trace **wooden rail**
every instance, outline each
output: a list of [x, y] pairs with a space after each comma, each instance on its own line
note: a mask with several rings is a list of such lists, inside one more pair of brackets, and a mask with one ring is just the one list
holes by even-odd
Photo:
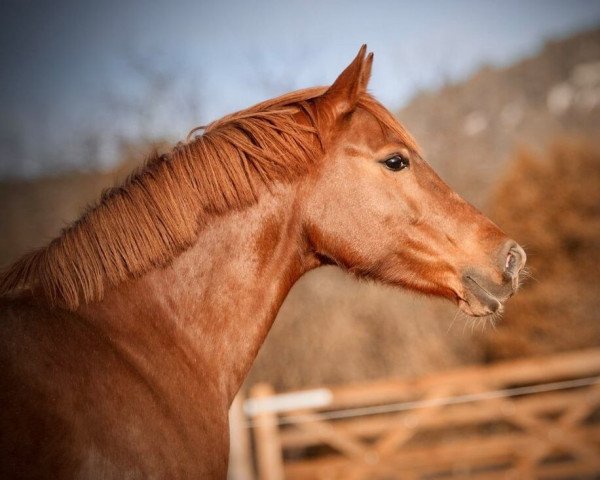
[[296, 398], [288, 392], [283, 398], [274, 394], [268, 385], [256, 385], [246, 403], [246, 418], [252, 427], [256, 465], [260, 479], [378, 479], [471, 478], [475, 479], [514, 478], [598, 478], [600, 474], [600, 349], [544, 357], [461, 369], [411, 380], [393, 380], [333, 387], [314, 395], [302, 391], [298, 398], [319, 399], [319, 404], [302, 406], [295, 400], [291, 411], [283, 400]]

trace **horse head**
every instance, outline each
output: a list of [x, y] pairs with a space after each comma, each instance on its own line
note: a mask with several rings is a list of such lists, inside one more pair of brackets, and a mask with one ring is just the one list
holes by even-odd
[[389, 112], [366, 92], [373, 58], [364, 45], [355, 59], [316, 101], [316, 116], [323, 132], [324, 154], [321, 161], [304, 186], [303, 213], [307, 238], [316, 255], [324, 262], [336, 264], [360, 276], [421, 292], [445, 297], [455, 302], [463, 312], [474, 316], [483, 316], [502, 311], [503, 303], [518, 289], [520, 273], [526, 261], [525, 251], [497, 226], [450, 188], [434, 171], [422, 156], [414, 140]]

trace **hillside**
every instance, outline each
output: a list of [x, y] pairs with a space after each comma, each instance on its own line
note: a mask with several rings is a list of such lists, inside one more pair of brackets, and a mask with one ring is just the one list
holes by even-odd
[[436, 92], [422, 92], [397, 114], [422, 145], [427, 158], [446, 181], [477, 206], [484, 207], [498, 177], [505, 171], [508, 158], [520, 144], [543, 150], [554, 137], [572, 134], [594, 138], [600, 141], [600, 28], [564, 39], [548, 42], [540, 53], [506, 68], [484, 68], [463, 82], [447, 86]]

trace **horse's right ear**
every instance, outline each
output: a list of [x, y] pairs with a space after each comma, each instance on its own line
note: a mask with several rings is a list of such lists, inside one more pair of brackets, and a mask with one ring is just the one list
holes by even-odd
[[333, 112], [336, 117], [352, 112], [356, 107], [359, 98], [366, 90], [370, 77], [373, 58], [373, 52], [366, 56], [367, 46], [363, 45], [355, 58], [338, 77], [334, 83], [327, 90], [323, 95], [320, 100], [322, 104], [327, 106]]

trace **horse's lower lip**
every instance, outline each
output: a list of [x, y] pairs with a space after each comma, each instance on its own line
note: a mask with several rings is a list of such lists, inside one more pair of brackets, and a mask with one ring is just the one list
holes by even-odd
[[497, 312], [502, 310], [502, 306], [500, 305], [497, 310], [491, 310], [488, 306], [474, 305], [465, 300], [460, 299], [458, 303], [458, 308], [468, 315], [474, 317], [486, 317], [491, 315]]
[[[468, 313], [474, 316], [483, 316], [495, 313], [502, 309], [502, 302], [468, 274], [464, 278], [465, 287], [470, 295], [464, 295], [467, 297], [473, 297], [470, 299], [461, 299], [468, 307], [467, 309], [463, 308]], [[461, 305], [459, 301], [459, 306]]]

